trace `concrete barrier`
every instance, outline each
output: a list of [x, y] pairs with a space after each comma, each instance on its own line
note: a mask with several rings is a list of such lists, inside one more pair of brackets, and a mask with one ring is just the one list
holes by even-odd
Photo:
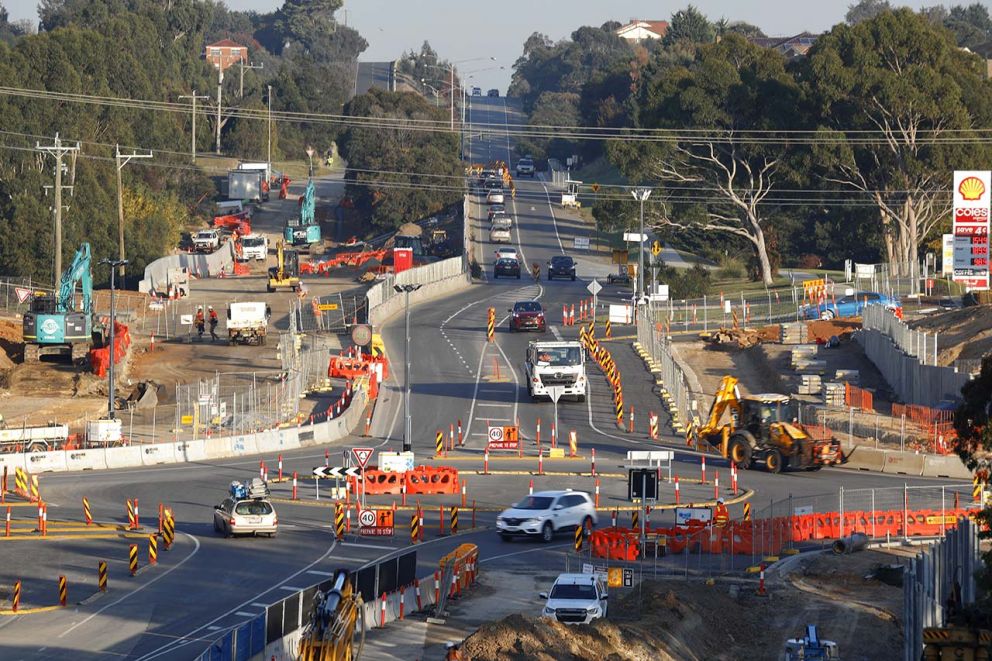
[[146, 466], [153, 465], [172, 463], [176, 462], [175, 452], [173, 443], [162, 443], [158, 444], [140, 445], [142, 464]]
[[972, 477], [972, 473], [965, 465], [958, 456], [954, 455], [945, 456], [935, 455], [924, 455], [923, 476], [950, 478], [951, 479], [963, 479], [970, 480]]
[[65, 452], [63, 451], [52, 451], [46, 452], [27, 453], [25, 463], [25, 469], [31, 473], [54, 472], [63, 472], [67, 470]]
[[102, 448], [98, 449], [76, 450], [65, 451], [66, 462], [66, 470], [70, 471], [83, 470], [87, 470], [106, 469], [105, 450]]
[[0, 454], [0, 473], [6, 467], [8, 474], [8, 481], [11, 488], [13, 484], [13, 476], [16, 468], [25, 469], [25, 455], [20, 453], [12, 454]]
[[126, 447], [107, 448], [105, 456], [107, 468], [125, 468], [129, 467], [142, 466], [141, 450], [141, 446], [130, 446]]
[[178, 442], [173, 444], [175, 459], [177, 463], [194, 462], [202, 461], [206, 459], [205, 444], [203, 440]]
[[846, 455], [846, 462], [840, 467], [850, 469], [880, 472], [884, 469], [886, 452], [882, 450], [860, 446], [858, 446], [849, 451]]
[[226, 456], [240, 456], [257, 454], [258, 451], [255, 439], [255, 435], [237, 435], [239, 436], [230, 437], [223, 439], [218, 439], [226, 442], [228, 448], [225, 452]]
[[924, 464], [925, 455], [906, 452], [894, 451], [886, 451], [884, 464], [882, 470], [883, 473], [922, 476]]

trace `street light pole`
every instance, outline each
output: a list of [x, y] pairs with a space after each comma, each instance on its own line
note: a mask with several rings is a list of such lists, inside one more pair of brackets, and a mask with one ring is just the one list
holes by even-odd
[[645, 240], [644, 233], [644, 202], [650, 197], [651, 189], [645, 188], [639, 188], [632, 191], [632, 195], [640, 202], [640, 223], [638, 247], [638, 273], [636, 299], [636, 305], [640, 305], [644, 296], [644, 244]]
[[403, 401], [404, 415], [403, 452], [412, 452], [412, 423], [410, 401], [410, 393], [411, 389], [410, 382], [411, 365], [410, 342], [410, 305], [409, 296], [411, 292], [418, 289], [423, 285], [417, 284], [409, 284], [405, 285], [394, 285], [394, 290], [398, 293], [404, 293], [405, 319], [404, 357], [405, 361], [404, 378], [404, 394]]
[[109, 357], [108, 380], [108, 419], [115, 419], [115, 384], [114, 380], [115, 344], [115, 334], [114, 330], [115, 320], [115, 277], [116, 269], [120, 268], [123, 272], [123, 267], [129, 264], [127, 260], [120, 259], [116, 260], [104, 259], [100, 263], [110, 266], [110, 310], [109, 321], [110, 325], [109, 334]]

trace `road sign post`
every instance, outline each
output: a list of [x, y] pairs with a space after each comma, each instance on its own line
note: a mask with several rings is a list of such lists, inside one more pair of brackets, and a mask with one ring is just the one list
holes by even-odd
[[361, 470], [362, 485], [361, 502], [362, 507], [364, 508], [366, 504], [366, 486], [364, 473], [365, 469], [375, 449], [366, 447], [356, 447], [352, 449], [352, 453]]
[[559, 432], [558, 411], [558, 401], [564, 392], [565, 388], [564, 386], [548, 386], [547, 391], [549, 396], [553, 402], [554, 406], [554, 424], [552, 428], [554, 432], [553, 441], [554, 441]]
[[595, 322], [595, 312], [597, 308], [598, 298], [598, 294], [602, 289], [602, 285], [595, 279], [590, 282], [586, 289], [591, 293], [593, 298], [592, 301], [593, 309], [592, 318]]

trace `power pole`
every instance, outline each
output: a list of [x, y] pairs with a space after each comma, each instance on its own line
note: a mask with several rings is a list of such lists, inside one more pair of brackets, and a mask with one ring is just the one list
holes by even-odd
[[181, 95], [177, 98], [181, 99], [192, 99], [192, 125], [191, 148], [191, 153], [192, 163], [196, 163], [196, 106], [197, 100], [203, 99], [204, 100], [209, 98], [208, 95], [197, 95], [194, 89], [192, 95]]
[[254, 64], [245, 64], [243, 60], [239, 60], [240, 72], [239, 94], [239, 98], [243, 98], [244, 75], [245, 69], [264, 69], [264, 63], [256, 65]]
[[55, 224], [54, 233], [54, 272], [53, 283], [56, 290], [62, 271], [62, 192], [64, 188], [69, 189], [71, 194], [73, 185], [64, 186], [62, 183], [63, 159], [67, 154], [74, 154], [81, 148], [78, 142], [73, 146], [67, 146], [62, 143], [58, 133], [55, 134], [54, 145], [44, 146], [36, 142], [36, 149], [53, 156], [56, 160], [54, 191], [55, 200], [54, 213]]
[[216, 154], [221, 156], [221, 127], [222, 119], [221, 115], [222, 107], [222, 86], [224, 75], [223, 70], [224, 69], [218, 66], [217, 106], [216, 127]]
[[267, 121], [268, 137], [267, 160], [270, 171], [272, 166], [271, 150], [272, 142], [272, 117], [271, 113], [272, 107], [272, 86], [268, 84], [267, 89], [268, 116]]
[[122, 169], [132, 158], [151, 158], [153, 155], [151, 151], [146, 154], [140, 154], [133, 150], [131, 154], [123, 154], [120, 152], [119, 145], [115, 145], [115, 151], [117, 186], [119, 233], [119, 274], [122, 279], [125, 275], [125, 271], [124, 266], [127, 262], [125, 258], [124, 229], [124, 216], [122, 192]]

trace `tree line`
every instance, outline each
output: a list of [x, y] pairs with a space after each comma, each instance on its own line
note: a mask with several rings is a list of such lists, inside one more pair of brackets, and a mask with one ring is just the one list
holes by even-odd
[[[919, 261], [921, 251], [939, 250], [941, 232], [949, 230], [951, 170], [986, 167], [990, 154], [982, 131], [990, 126], [990, 88], [982, 46], [992, 41], [992, 20], [984, 5], [927, 9], [919, 14], [874, 0], [850, 6], [845, 22], [818, 36], [807, 52], [784, 53], [749, 41], [763, 34], [756, 26], [722, 20], [713, 22], [692, 6], [673, 14], [665, 38], [633, 44], [616, 35], [617, 23], [579, 29], [557, 44], [539, 33], [529, 37], [515, 66], [510, 93], [521, 98], [533, 126], [550, 127], [550, 134], [522, 140], [517, 151], [541, 157], [581, 156], [585, 162], [603, 158], [630, 184], [655, 188], [645, 211], [663, 239], [706, 256], [745, 255], [752, 277], [770, 284], [779, 265], [839, 267], [848, 258], [861, 262], [888, 261], [896, 267]], [[604, 186], [596, 196], [594, 212], [602, 230], [625, 228], [637, 217], [635, 202], [623, 189]], [[613, 129], [610, 140], [584, 139], [575, 126]]]
[[[114, 145], [154, 150], [155, 157], [124, 167], [125, 247], [131, 261], [130, 280], [140, 276], [147, 263], [175, 249], [182, 229], [207, 212], [201, 201], [213, 198], [217, 187], [207, 174], [189, 163], [190, 112], [164, 111], [138, 100], [176, 103], [181, 95], [214, 93], [218, 75], [203, 58], [204, 46], [227, 37], [248, 48], [251, 61], [264, 67], [244, 71], [244, 97], [238, 97], [238, 68], [230, 69], [225, 77], [224, 107], [260, 110], [267, 107], [266, 85], [272, 85], [272, 110], [306, 113], [340, 113], [353, 88], [357, 55], [368, 45], [357, 32], [333, 20], [342, 0], [287, 0], [274, 13], [234, 12], [216, 0], [42, 0], [37, 28], [24, 22], [9, 23], [7, 12], [0, 7], [0, 78], [6, 88], [73, 95], [56, 99], [27, 91], [0, 95], [0, 273], [46, 281], [53, 279], [53, 197], [44, 187], [54, 184], [54, 161], [39, 154], [35, 143], [50, 144], [55, 135], [81, 147], [77, 157], [66, 162], [65, 183], [73, 185], [63, 196], [63, 262], [68, 264], [78, 244], [88, 240], [97, 258], [117, 254], [117, 211]], [[277, 122], [273, 130], [273, 157], [302, 158], [308, 144], [323, 151], [339, 136], [339, 127], [327, 122]], [[225, 115], [222, 119], [222, 141], [226, 155], [265, 160], [268, 133], [264, 121]], [[213, 147], [214, 116], [207, 101], [197, 126], [198, 149], [205, 152]], [[104, 268], [93, 273], [99, 284], [110, 279]], [[127, 103], [108, 103], [94, 97], [131, 100]]]

